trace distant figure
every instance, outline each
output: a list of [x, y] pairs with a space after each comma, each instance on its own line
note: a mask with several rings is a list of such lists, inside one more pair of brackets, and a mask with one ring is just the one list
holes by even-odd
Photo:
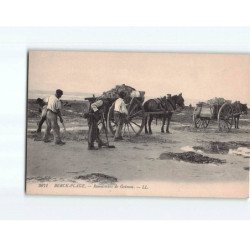
[[58, 145], [64, 145], [65, 143], [66, 142], [62, 142], [60, 134], [60, 128], [57, 120], [59, 116], [59, 118], [61, 123], [63, 123], [63, 120], [61, 114], [61, 101], [59, 100], [63, 94], [63, 91], [59, 89], [57, 89], [55, 95], [50, 96], [48, 99], [47, 111], [46, 116], [46, 123], [47, 125], [44, 138], [44, 142], [50, 142], [49, 137], [51, 129], [53, 130], [54, 140], [55, 144]]
[[114, 141], [123, 140], [122, 133], [122, 129], [124, 122], [124, 120], [127, 114], [128, 114], [128, 109], [127, 111], [126, 105], [124, 101], [126, 94], [124, 91], [120, 91], [118, 94], [119, 98], [115, 101], [114, 113], [114, 117], [117, 125], [116, 128], [115, 138]]
[[48, 97], [42, 99], [38, 97], [36, 101], [39, 106], [39, 110], [41, 113], [40, 120], [37, 124], [38, 126], [37, 130], [37, 133], [41, 133], [42, 126], [43, 124], [46, 120], [47, 107], [48, 101]]

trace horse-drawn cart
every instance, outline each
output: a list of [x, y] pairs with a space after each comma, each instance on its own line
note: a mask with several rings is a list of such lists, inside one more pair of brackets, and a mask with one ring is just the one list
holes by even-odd
[[[138, 91], [131, 87], [124, 84], [122, 85], [118, 85], [114, 88], [109, 91], [103, 93], [100, 97], [96, 98], [84, 98], [89, 102], [87, 110], [88, 110], [91, 103], [98, 99], [106, 99], [106, 106], [104, 110], [104, 115], [106, 126], [110, 132], [114, 135], [115, 134], [117, 125], [114, 116], [114, 111], [115, 101], [118, 97], [118, 93], [123, 90], [126, 94], [124, 100], [126, 104], [128, 112], [124, 120], [124, 124], [122, 130], [122, 136], [127, 137], [131, 137], [139, 135], [145, 126], [145, 132], [147, 131], [145, 125], [148, 117], [157, 116], [161, 116], [170, 117], [170, 113], [171, 115], [177, 106], [175, 105], [184, 106], [184, 100], [181, 94], [174, 96], [172, 101], [162, 98], [152, 99], [154, 104], [157, 106], [152, 109], [147, 108], [147, 111], [143, 105], [145, 97], [145, 91]], [[100, 131], [103, 131], [103, 126], [101, 120], [99, 126]], [[167, 130], [168, 130], [170, 119], [168, 120]], [[165, 123], [165, 119], [162, 126], [162, 130]], [[149, 133], [152, 133], [150, 125]], [[150, 122], [151, 125], [152, 118]]]
[[236, 115], [237, 115], [234, 111], [233, 107], [231, 103], [227, 101], [224, 101], [224, 103], [206, 103], [202, 102], [197, 104], [195, 110], [194, 108], [193, 117], [193, 122], [195, 127], [198, 128], [207, 128], [209, 124], [212, 120], [217, 120], [218, 122], [218, 127], [220, 131], [224, 131], [228, 132], [231, 130], [233, 123], [235, 114]]

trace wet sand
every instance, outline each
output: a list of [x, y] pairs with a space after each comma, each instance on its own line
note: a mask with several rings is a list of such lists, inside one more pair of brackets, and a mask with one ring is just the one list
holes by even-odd
[[[249, 117], [244, 117], [244, 123], [239, 130], [234, 129], [229, 133], [218, 133], [216, 123], [211, 124], [206, 130], [198, 130], [193, 128], [189, 121], [190, 112], [183, 115], [175, 115], [170, 127], [171, 134], [160, 133], [160, 122], [153, 124], [153, 135], [145, 135], [144, 132], [131, 140], [128, 138], [120, 142], [113, 142], [113, 138], [109, 136], [110, 143], [116, 145], [115, 149], [104, 149], [93, 151], [87, 151], [86, 131], [86, 122], [83, 118], [77, 117], [72, 120], [71, 117], [65, 117], [66, 128], [73, 128], [61, 135], [67, 144], [63, 146], [57, 146], [52, 143], [45, 143], [41, 141], [34, 141], [34, 134], [30, 132], [36, 128], [37, 117], [30, 117], [28, 122], [27, 157], [27, 194], [56, 194], [61, 195], [65, 194], [104, 195], [132, 195], [147, 196], [152, 195], [157, 196], [186, 197], [239, 197], [244, 198], [248, 196], [249, 160], [246, 155], [227, 153], [222, 154], [199, 151], [202, 155], [220, 160], [224, 163], [216, 163], [200, 164], [172, 159], [160, 159], [160, 155], [164, 153], [179, 153], [192, 151], [193, 147], [200, 147], [205, 142], [230, 142], [234, 141], [249, 143], [250, 133], [249, 125], [250, 121]], [[94, 173], [114, 177], [117, 181], [104, 184], [94, 180], [78, 178], [81, 176], [90, 176]]]

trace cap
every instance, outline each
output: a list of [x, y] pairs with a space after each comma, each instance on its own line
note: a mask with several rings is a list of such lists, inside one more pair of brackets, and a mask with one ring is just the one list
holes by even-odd
[[56, 94], [61, 95], [63, 95], [63, 91], [61, 89], [57, 89], [56, 92]]

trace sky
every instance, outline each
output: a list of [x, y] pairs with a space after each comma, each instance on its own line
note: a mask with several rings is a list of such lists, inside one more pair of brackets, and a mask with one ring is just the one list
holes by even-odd
[[169, 93], [172, 95], [182, 93], [184, 98], [195, 101], [206, 100], [216, 97], [222, 97], [228, 100], [238, 100], [250, 106], [250, 55], [238, 54], [214, 54], [192, 53], [159, 53], [153, 52], [149, 53], [139, 52], [92, 52], [70, 51], [31, 51], [29, 54], [28, 85], [30, 90], [54, 91], [59, 88], [66, 92], [101, 93], [110, 89], [119, 84], [126, 84], [131, 86], [138, 90], [142, 90], [146, 92], [146, 96], [154, 97], [163, 96]]

